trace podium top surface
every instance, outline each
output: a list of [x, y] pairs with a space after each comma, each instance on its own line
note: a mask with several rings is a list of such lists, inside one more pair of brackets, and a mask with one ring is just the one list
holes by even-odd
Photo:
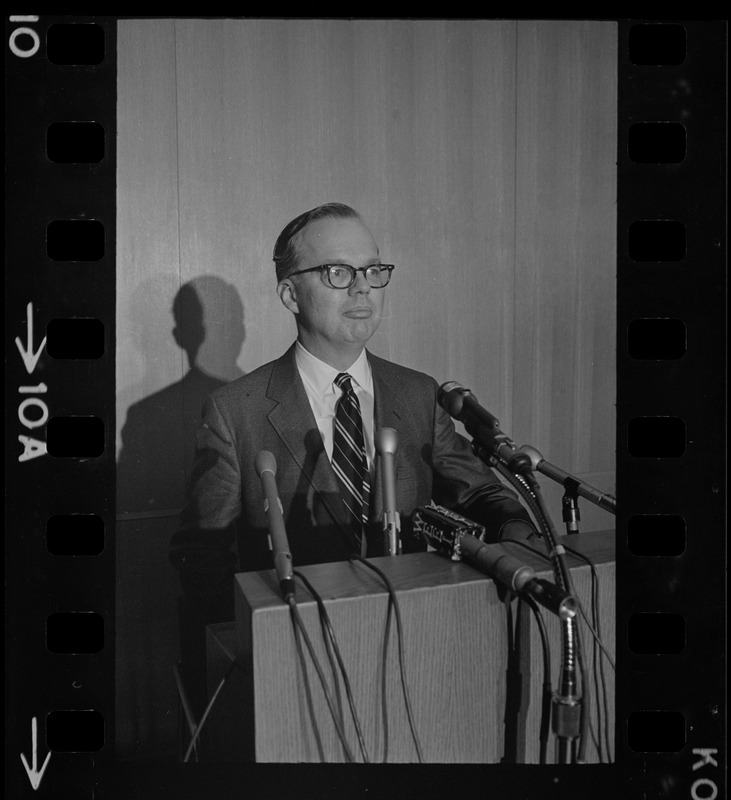
[[[452, 560], [434, 552], [422, 552], [393, 557], [379, 557], [368, 560], [385, 574], [397, 592], [430, 590], [442, 586], [450, 586], [492, 580], [466, 562]], [[387, 589], [381, 577], [365, 565], [356, 561], [341, 561], [294, 568], [307, 578], [323, 600], [355, 598], [386, 593]], [[276, 574], [273, 570], [239, 573], [235, 577], [236, 582], [252, 611], [283, 606]], [[615, 560], [615, 532], [611, 530], [559, 537], [560, 543], [599, 564]], [[534, 569], [539, 576], [551, 577], [552, 567], [546, 556], [536, 555], [519, 544], [505, 543], [511, 554]], [[297, 579], [297, 603], [314, 602], [303, 583]], [[584, 561], [567, 552], [567, 562], [571, 569], [584, 565]], [[535, 549], [540, 551], [541, 546], [539, 542]]]

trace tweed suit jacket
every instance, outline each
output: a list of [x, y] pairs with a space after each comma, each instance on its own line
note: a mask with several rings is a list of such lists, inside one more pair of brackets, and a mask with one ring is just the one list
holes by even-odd
[[[270, 450], [277, 462], [276, 479], [294, 566], [344, 560], [360, 548], [349, 526], [339, 484], [329, 460], [296, 365], [293, 345], [282, 357], [213, 392], [205, 402], [187, 505], [172, 543], [171, 562], [179, 569], [183, 587], [187, 595], [207, 601], [228, 596], [235, 572], [272, 568], [261, 480], [255, 471], [255, 459], [260, 450]], [[496, 541], [504, 535], [506, 526], [525, 528], [524, 539], [533, 529], [530, 518], [518, 499], [472, 451], [469, 442], [456, 432], [451, 419], [437, 402], [438, 383], [429, 376], [367, 353], [373, 377], [375, 430], [389, 426], [399, 433], [395, 460], [396, 498], [401, 517], [404, 553], [425, 548], [425, 543], [414, 539], [408, 521], [413, 510], [434, 500], [487, 526], [488, 539]], [[383, 497], [377, 459], [370, 512], [368, 555], [383, 555], [381, 527]]]

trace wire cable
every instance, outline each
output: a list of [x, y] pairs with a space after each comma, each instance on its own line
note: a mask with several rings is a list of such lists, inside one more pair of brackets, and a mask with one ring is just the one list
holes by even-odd
[[327, 684], [324, 673], [315, 653], [313, 645], [302, 620], [294, 598], [290, 597], [288, 601], [293, 622], [296, 630], [299, 630], [306, 645], [320, 682], [326, 702], [335, 726], [336, 731], [345, 751], [347, 761], [354, 762], [355, 758], [348, 743], [340, 720], [335, 709]]
[[526, 478], [513, 472], [494, 456], [490, 456], [487, 461], [515, 487], [529, 506], [538, 525], [554, 567], [555, 578], [560, 587], [570, 594], [574, 595], [571, 574], [565, 558], [565, 548], [558, 544], [558, 534], [553, 524], [544, 499], [534, 478], [535, 489], [530, 486]]
[[[570, 702], [572, 699], [580, 703], [579, 729], [576, 734], [559, 734], [559, 752], [561, 761], [567, 755], [569, 742], [574, 749], [579, 738], [580, 758], [583, 758], [588, 720], [587, 705], [590, 705], [589, 687], [583, 665], [583, 660], [579, 651], [580, 641], [575, 619], [561, 620], [562, 642], [562, 664], [559, 683], [559, 692], [554, 701], [558, 703]], [[512, 472], [493, 455], [488, 461], [515, 486], [537, 516], [537, 520], [553, 563], [555, 579], [558, 586], [572, 596], [576, 597], [571, 574], [565, 555], [565, 548], [559, 544], [559, 539], [542, 495], [536, 483], [534, 491], [527, 481]], [[579, 686], [581, 693], [577, 691], [577, 677]], [[577, 676], [576, 669], [577, 663], [579, 668]]]
[[536, 602], [529, 596], [519, 598], [528, 605], [532, 612], [536, 621], [542, 645], [543, 676], [543, 690], [541, 704], [541, 712], [539, 734], [539, 764], [545, 764], [547, 759], [547, 748], [550, 732], [550, 725], [551, 705], [553, 693], [552, 685], [551, 668], [550, 642], [542, 613]]
[[[590, 622], [579, 596], [574, 597], [583, 619], [613, 670], [616, 671], [615, 663], [611, 655], [602, 641], [598, 624], [596, 627]], [[567, 546], [565, 546], [566, 551], [572, 555], [585, 562], [590, 568], [592, 575], [592, 582], [598, 581], [598, 577], [595, 566], [589, 557]], [[518, 545], [529, 551], [536, 556], [550, 562], [550, 558], [545, 554], [537, 550], [526, 542], [518, 540], [508, 540], [502, 544]]]
[[315, 600], [317, 605], [326, 649], [333, 673], [338, 703], [339, 715], [342, 723], [342, 713], [337, 674], [332, 658], [331, 647], [337, 661], [340, 672], [342, 676], [346, 694], [360, 749], [364, 762], [368, 763], [369, 759], [360, 721], [355, 705], [350, 681], [332, 625], [328, 612], [320, 594], [316, 591], [310, 581], [298, 570], [294, 570], [294, 575], [302, 581]]
[[381, 707], [383, 723], [383, 733], [384, 737], [383, 748], [383, 763], [388, 763], [389, 741], [388, 712], [387, 681], [387, 670], [388, 660], [387, 656], [390, 637], [391, 624], [393, 608], [393, 603], [391, 595], [389, 594], [387, 609], [382, 651], [381, 660]]
[[[571, 548], [567, 548], [568, 552], [589, 565], [592, 577], [592, 596], [594, 608], [592, 616], [595, 627], [590, 624], [582, 607], [580, 609], [586, 623], [594, 638], [595, 648], [598, 646], [614, 671], [616, 672], [616, 665], [602, 641], [600, 619], [601, 621], [599, 594], [598, 590], [599, 580], [595, 566], [590, 559], [583, 554]], [[599, 659], [599, 677], [604, 710], [604, 734], [608, 760], [612, 760], [612, 750], [608, 727], [609, 723], [609, 704], [607, 693], [606, 676], [604, 670], [604, 659]], [[597, 708], [599, 708], [599, 702], [597, 698]]]
[[[542, 514], [535, 493], [527, 481], [523, 476], [512, 471], [505, 466], [500, 460], [493, 456], [486, 456], [490, 464], [517, 489], [528, 506], [533, 516], [540, 534], [544, 534], [541, 528], [541, 520]], [[477, 453], [482, 457], [482, 453]]]
[[[342, 699], [335, 665], [333, 659], [332, 649], [329, 642], [326, 630], [326, 624], [318, 602], [318, 612], [320, 624], [325, 649], [333, 677], [335, 696], [335, 703], [340, 724], [344, 727], [342, 704]], [[302, 580], [306, 583], [306, 578], [300, 573], [293, 571], [293, 575], [297, 575]], [[347, 752], [343, 750], [344, 756], [347, 761]], [[312, 707], [310, 704], [310, 712], [312, 715]], [[302, 655], [299, 660], [302, 662]], [[329, 625], [329, 618], [327, 621]]]
[[422, 751], [418, 735], [415, 727], [405, 672], [403, 646], [403, 631], [400, 610], [394, 587], [386, 574], [372, 563], [359, 555], [351, 555], [351, 561], [358, 561], [379, 575], [386, 586], [394, 609], [398, 635], [398, 647], [399, 663], [402, 691], [411, 734], [416, 749], [418, 762], [423, 763]]
[[580, 731], [578, 743], [577, 763], [585, 763], [589, 728], [591, 696], [589, 690], [589, 684], [581, 632], [577, 624], [575, 632], [577, 663], [579, 668], [581, 692], [580, 696], [582, 699], [580, 721]]
[[[583, 617], [588, 627], [613, 670], [616, 672], [616, 666], [614, 660], [601, 640], [601, 634], [599, 622], [600, 617], [598, 608], [599, 602], [597, 593], [597, 609], [596, 628], [590, 623], [581, 604], [577, 599]], [[590, 558], [576, 550], [566, 546], [567, 552], [586, 563], [590, 568], [593, 577], [598, 584], [598, 575], [596, 572], [596, 568]]]
[[302, 671], [304, 685], [305, 699], [309, 712], [320, 762], [325, 762], [325, 756], [318, 726], [317, 726], [314, 706], [304, 652], [302, 648], [302, 638], [300, 629], [295, 618], [297, 614], [296, 607], [293, 612], [292, 605], [288, 604], [290, 612], [290, 620], [293, 626], [293, 632], [295, 643], [295, 647]]
[[[604, 644], [601, 637], [598, 586], [599, 580], [595, 565], [589, 557], [570, 547], [564, 546], [565, 551], [589, 565], [591, 575], [592, 619], [594, 624], [590, 621], [585, 608], [579, 597], [573, 594], [582, 617], [593, 638], [593, 653], [598, 647], [612, 668], [616, 673], [616, 665], [611, 655]], [[606, 677], [604, 671], [604, 659], [599, 659], [599, 678], [596, 669], [596, 658], [593, 662], [595, 666], [593, 671], [597, 701], [597, 724], [600, 729], [599, 734], [591, 733], [601, 762], [603, 758], [603, 749], [597, 737], [601, 738], [603, 731], [608, 757], [611, 762], [611, 749], [608, 725], [609, 713], [606, 683]], [[548, 556], [533, 547], [526, 542], [518, 540], [509, 540], [509, 543], [519, 545], [541, 559], [550, 561]], [[587, 671], [584, 665], [582, 676], [582, 688], [588, 685]], [[583, 654], [579, 651], [579, 665], [584, 664]], [[588, 721], [582, 719], [585, 732]], [[584, 699], [588, 700], [586, 693]]]
[[503, 718], [504, 738], [503, 763], [515, 763], [517, 759], [516, 742], [517, 719], [519, 711], [522, 687], [520, 668], [516, 646], [516, 633], [513, 620], [512, 605], [513, 596], [512, 592], [506, 592], [503, 598], [506, 619], [507, 651], [507, 661], [505, 677], [506, 687], [505, 708]]
[[[589, 719], [589, 731], [600, 763], [604, 763], [604, 757], [601, 731], [603, 716], [605, 709], [602, 708], [597, 666], [598, 649], [596, 637], [592, 637], [592, 667], [591, 674], [593, 682], [593, 688], [596, 698], [596, 727], [593, 723], [593, 719]], [[592, 623], [596, 626], [597, 614], [596, 602], [597, 598], [596, 589], [596, 572], [591, 570], [591, 595], [590, 608]], [[588, 621], [584, 610], [583, 615], [586, 624], [591, 630], [591, 625]]]

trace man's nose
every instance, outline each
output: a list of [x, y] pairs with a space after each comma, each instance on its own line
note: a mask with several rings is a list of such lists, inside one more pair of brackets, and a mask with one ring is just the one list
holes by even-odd
[[368, 294], [372, 288], [366, 278], [364, 271], [355, 271], [355, 279], [348, 292], [352, 295], [360, 293]]

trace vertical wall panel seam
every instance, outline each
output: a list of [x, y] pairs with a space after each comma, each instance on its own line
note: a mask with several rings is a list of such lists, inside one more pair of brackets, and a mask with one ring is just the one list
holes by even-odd
[[512, 272], [512, 337], [510, 361], [509, 389], [511, 418], [510, 422], [511, 430], [516, 422], [515, 391], [517, 324], [517, 269], [517, 262], [518, 244], [517, 237], [518, 215], [518, 157], [519, 145], [518, 140], [519, 110], [519, 22], [515, 20], [514, 25], [514, 111], [513, 186], [513, 217], [512, 221], [513, 233]]
[[[180, 146], [179, 117], [180, 113], [178, 88], [179, 78], [179, 68], [177, 55], [178, 51], [177, 44], [177, 20], [173, 20], [173, 47], [174, 69], [175, 107], [175, 143], [176, 151], [175, 155], [176, 167], [176, 187], [177, 201], [176, 205], [177, 223], [178, 267], [178, 291], [181, 292], [183, 278], [182, 273], [181, 220], [180, 162]], [[181, 378], [185, 376], [186, 370], [186, 354], [184, 349], [180, 347], [180, 369]]]

